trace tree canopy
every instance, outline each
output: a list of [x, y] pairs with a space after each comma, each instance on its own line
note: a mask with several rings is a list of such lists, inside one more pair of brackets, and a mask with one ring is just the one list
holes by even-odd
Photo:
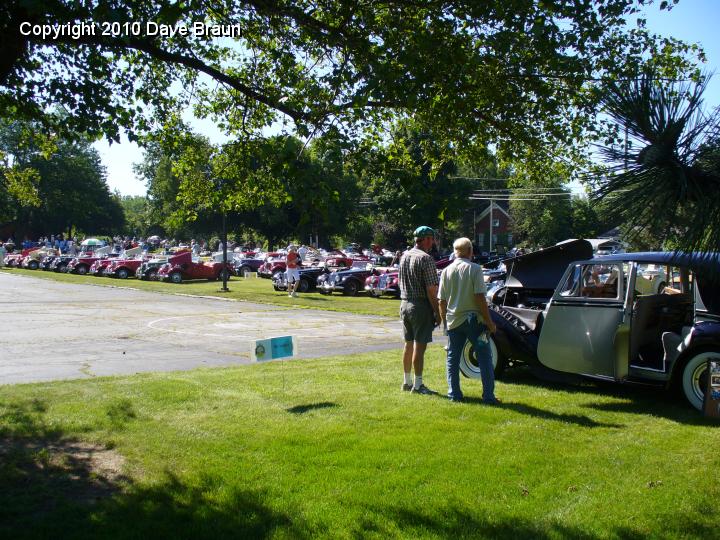
[[[0, 175], [0, 204], [5, 203], [0, 209], [0, 221], [15, 221], [18, 225], [18, 232], [39, 234], [68, 233], [73, 229], [96, 234], [110, 234], [122, 231], [124, 224], [124, 214], [118, 198], [111, 193], [105, 181], [105, 173], [98, 154], [87, 140], [70, 141], [56, 137], [52, 141], [27, 136], [34, 131], [33, 125], [15, 122], [0, 124], [0, 152], [9, 157], [5, 169]], [[32, 191], [30, 203], [24, 191], [18, 192], [8, 180], [13, 178], [15, 171], [26, 172], [31, 175], [26, 188]]]
[[[561, 143], [560, 148], [581, 137], [595, 111], [596, 96], [590, 91], [594, 80], [636, 76], [648, 59], [673, 72], [691, 67], [683, 55], [694, 51], [680, 42], [649, 35], [641, 20], [634, 30], [625, 26], [646, 0], [604, 0], [580, 2], [561, 0], [382, 0], [184, 0], [119, 0], [99, 2], [8, 0], [0, 9], [0, 117], [9, 114], [50, 120], [45, 113], [49, 106], [60, 106], [69, 116], [63, 124], [72, 130], [101, 132], [115, 141], [124, 128], [132, 138], [150, 129], [170, 111], [196, 99], [198, 114], [212, 116], [230, 132], [257, 128], [281, 117], [291, 120], [301, 136], [333, 124], [361, 128], [386, 119], [389, 111], [422, 115], [425, 122], [451, 134], [454, 140], [483, 147], [494, 143], [502, 154], [516, 155], [522, 147]], [[197, 23], [235, 29], [238, 37], [213, 39], [192, 31]], [[159, 35], [158, 28], [175, 29], [175, 35]]]

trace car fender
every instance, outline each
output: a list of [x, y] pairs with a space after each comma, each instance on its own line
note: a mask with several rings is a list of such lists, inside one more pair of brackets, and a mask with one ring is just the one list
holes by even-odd
[[720, 348], [720, 322], [710, 321], [701, 321], [693, 326], [692, 330], [685, 340], [684, 349], [673, 364], [670, 381], [675, 381], [682, 376], [682, 372], [687, 360], [693, 356], [700, 350], [712, 349], [716, 349]]

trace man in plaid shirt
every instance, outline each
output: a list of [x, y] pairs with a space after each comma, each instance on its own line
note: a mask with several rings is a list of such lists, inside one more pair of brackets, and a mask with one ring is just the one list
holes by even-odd
[[[428, 343], [432, 341], [432, 331], [440, 322], [437, 294], [439, 281], [434, 259], [428, 254], [433, 247], [435, 234], [434, 230], [426, 226], [420, 226], [414, 232], [415, 246], [403, 254], [399, 267], [399, 283], [401, 295], [400, 317], [403, 323], [405, 344], [403, 354], [404, 381], [401, 390], [430, 395], [435, 393], [423, 384], [422, 377], [425, 351]], [[411, 370], [414, 366], [415, 378], [413, 383]]]

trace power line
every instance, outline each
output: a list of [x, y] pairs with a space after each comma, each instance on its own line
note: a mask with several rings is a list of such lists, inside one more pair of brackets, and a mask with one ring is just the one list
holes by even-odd
[[[501, 196], [491, 195], [493, 196], [473, 195], [467, 198], [470, 200], [487, 200], [502, 201], [525, 200], [549, 200], [547, 194], [519, 194], [516, 196]], [[571, 199], [571, 195], [563, 198]]]
[[506, 182], [510, 180], [509, 178], [484, 177], [478, 177], [456, 176], [448, 176], [449, 179], [457, 179], [474, 180], [478, 180], [499, 181]]
[[548, 187], [517, 187], [513, 188], [484, 188], [473, 190], [476, 192], [496, 192], [519, 191], [561, 191], [568, 192], [564, 188], [556, 187], [552, 188]]
[[503, 197], [526, 196], [551, 197], [561, 196], [559, 197], [572, 197], [572, 193], [534, 193], [531, 192], [527, 193], [505, 194], [481, 193], [475, 193], [471, 194], [471, 197]]

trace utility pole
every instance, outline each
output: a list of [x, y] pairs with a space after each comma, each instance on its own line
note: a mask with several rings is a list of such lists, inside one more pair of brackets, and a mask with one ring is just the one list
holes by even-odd
[[224, 204], [222, 210], [222, 231], [223, 253], [223, 259], [222, 278], [223, 282], [222, 289], [223, 292], [228, 292], [229, 290], [227, 286], [228, 275], [227, 266], [228, 268], [227, 253], [227, 240], [226, 217], [226, 212]]
[[493, 215], [494, 199], [490, 198], [490, 207], [489, 216], [490, 220], [489, 239], [489, 253], [492, 252], [493, 246]]
[[221, 270], [222, 282], [221, 292], [228, 292], [229, 288], [227, 287], [228, 275], [227, 266], [228, 268], [227, 253], [227, 241], [226, 218], [226, 209], [222, 198], [224, 195], [224, 186], [227, 181], [223, 178], [217, 178], [214, 182], [221, 199], [220, 200], [220, 204], [222, 209], [221, 240], [223, 247], [223, 266]]
[[477, 208], [473, 207], [473, 220], [472, 224], [473, 232], [473, 242], [476, 243], [478, 242], [477, 226], [476, 215], [476, 209]]

